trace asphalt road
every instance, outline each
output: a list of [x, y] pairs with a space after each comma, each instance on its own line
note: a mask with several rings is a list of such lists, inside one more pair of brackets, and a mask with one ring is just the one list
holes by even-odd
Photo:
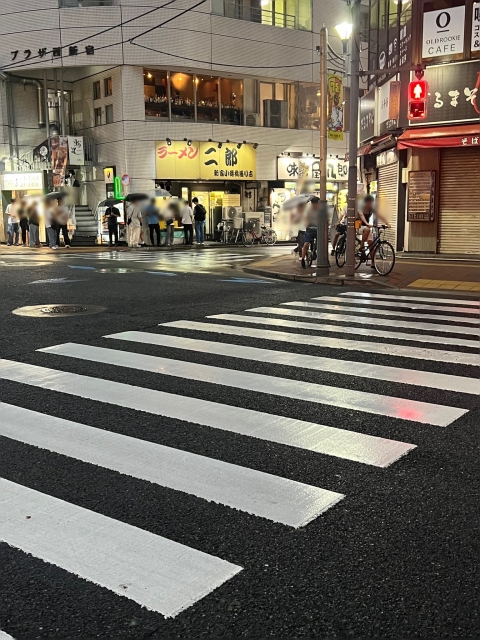
[[[46, 368], [34, 382], [29, 369], [19, 366], [16, 377], [0, 362], [0, 402], [38, 414], [22, 413], [17, 428], [0, 437], [0, 476], [20, 498], [3, 501], [0, 552], [0, 629], [15, 638], [166, 637], [475, 637], [478, 633], [478, 534], [473, 527], [478, 505], [478, 398], [467, 385], [478, 378], [478, 365], [465, 363], [477, 353], [475, 306], [445, 304], [454, 295], [432, 294], [434, 310], [382, 306], [382, 300], [339, 296], [337, 288], [247, 277], [228, 256], [187, 269], [176, 257], [134, 262], [130, 258], [10, 256], [1, 252], [1, 359]], [[148, 458], [129, 456], [130, 472], [55, 451], [60, 438], [43, 447], [26, 442], [52, 426], [37, 413], [89, 426], [100, 436], [120, 434], [140, 441], [194, 454], [190, 489], [144, 479]], [[116, 580], [145, 549], [142, 543], [148, 533], [155, 544], [165, 538], [241, 569], [214, 583], [199, 569], [198, 577], [207, 585], [174, 617], [164, 617], [161, 606], [149, 606], [145, 587]], [[96, 315], [36, 318], [11, 314], [17, 307], [48, 304], [99, 305], [107, 308]], [[239, 469], [261, 471], [280, 488], [277, 494], [256, 494], [244, 509], [245, 475], [234, 484], [229, 480]], [[311, 521], [298, 527], [283, 523], [302, 509], [302, 499], [314, 487], [341, 495], [324, 512], [313, 499], [304, 509]], [[377, 454], [399, 443], [414, 445], [385, 467], [353, 458]], [[285, 316], [276, 311], [285, 302], [307, 302], [332, 308], [282, 307], [337, 316], [337, 322], [312, 316]], [[228, 499], [215, 494], [221, 481], [209, 483], [210, 463], [224, 462]], [[109, 352], [81, 349], [74, 356], [36, 350], [66, 343], [102, 348]], [[343, 431], [321, 438], [315, 424], [361, 434], [346, 448], [338, 443]], [[120, 551], [120, 566], [102, 567], [121, 548], [121, 531], [136, 535], [139, 543]], [[314, 424], [292, 444], [277, 441], [284, 418], [286, 439], [294, 436], [299, 420]], [[152, 567], [149, 590], [159, 598], [169, 584]], [[425, 319], [432, 329], [407, 328], [381, 322], [419, 322], [428, 314], [450, 320]], [[374, 313], [359, 311], [355, 322], [340, 319], [346, 306], [367, 308], [371, 302]], [[112, 540], [103, 529], [95, 530], [97, 515], [108, 518], [117, 532]], [[223, 325], [218, 331], [170, 324], [180, 321]], [[70, 506], [79, 515], [71, 532], [62, 514]], [[37, 501], [55, 499], [58, 512], [36, 510]], [[103, 337], [122, 332], [144, 332], [155, 335], [115, 339]], [[217, 314], [251, 315], [251, 320], [205, 318]], [[171, 399], [185, 398], [182, 417], [175, 416]], [[295, 480], [298, 502], [288, 501], [290, 488], [282, 479]], [[106, 459], [118, 450], [108, 444], [94, 450]], [[83, 553], [91, 541], [101, 549], [96, 559]], [[215, 402], [217, 426], [209, 426], [208, 408]], [[108, 357], [126, 357], [125, 365], [107, 363]], [[310, 326], [279, 325], [279, 321], [307, 322]], [[78, 374], [64, 384], [58, 372]], [[312, 299], [323, 296], [346, 298], [337, 302]], [[137, 354], [163, 359], [152, 361], [131, 358]], [[95, 384], [85, 391], [83, 381], [93, 378]], [[362, 329], [387, 332], [372, 337]], [[379, 437], [379, 441], [362, 440], [362, 434]], [[270, 312], [245, 311], [270, 306]], [[169, 394], [149, 397], [148, 390]], [[199, 340], [215, 343], [202, 349]], [[36, 500], [22, 502], [26, 493]]]

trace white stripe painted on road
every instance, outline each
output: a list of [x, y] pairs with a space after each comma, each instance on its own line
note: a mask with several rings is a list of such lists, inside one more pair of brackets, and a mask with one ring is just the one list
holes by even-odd
[[[432, 320], [438, 322], [447, 322], [473, 324], [479, 327], [479, 320], [471, 317], [446, 316], [435, 314], [417, 314], [399, 311], [395, 311], [384, 309], [378, 309], [371, 307], [363, 307], [336, 305], [325, 303], [326, 304], [298, 301], [282, 303], [282, 305], [306, 308], [311, 308], [345, 312], [353, 312], [359, 317], [364, 314], [368, 314], [364, 319], [372, 323], [376, 322], [376, 318], [368, 315], [375, 315], [399, 317], [410, 320], [411, 318], [426, 320]], [[342, 302], [348, 303], [348, 299], [343, 299]], [[449, 325], [441, 325], [448, 327]]]
[[305, 421], [217, 403], [109, 381], [6, 360], [0, 360], [0, 378], [89, 399], [202, 425], [267, 441], [383, 467], [387, 466], [409, 450], [412, 445], [383, 439]]
[[[480, 336], [480, 330], [473, 327], [464, 327], [449, 325], [436, 325], [431, 323], [380, 318], [371, 319], [375, 326], [387, 326], [411, 329], [421, 331], [435, 331], [449, 333], [458, 333], [464, 335]], [[288, 316], [327, 320], [344, 323], [353, 323], [365, 325], [365, 317], [358, 315], [335, 314], [316, 311], [308, 311], [297, 309], [287, 309], [283, 306], [281, 307], [270, 307], [268, 313], [278, 315], [286, 315]], [[339, 326], [337, 331], [346, 331], [345, 327]], [[258, 312], [257, 308], [252, 309], [247, 309], [248, 312]], [[468, 341], [469, 345], [475, 346], [474, 341]], [[356, 332], [357, 328], [353, 327], [351, 332]], [[437, 340], [445, 341], [444, 337]], [[421, 335], [422, 339], [426, 336]], [[263, 307], [260, 309], [267, 309]]]
[[0, 523], [0, 539], [12, 546], [138, 603], [167, 617], [173, 617], [205, 596], [242, 570], [240, 566], [81, 507], [4, 479], [0, 479], [0, 501], [2, 516]]
[[[413, 310], [422, 310], [447, 312], [461, 314], [473, 314], [478, 316], [479, 310], [466, 307], [448, 307], [436, 305], [420, 304], [414, 304], [410, 302], [401, 303], [403, 302], [380, 300], [369, 300], [362, 298], [361, 303], [363, 305], [373, 305], [377, 307], [382, 307], [407, 308]], [[312, 298], [314, 300], [326, 301], [330, 302], [341, 303], [349, 302], [348, 299], [342, 298], [339, 296], [321, 296]], [[456, 318], [452, 316], [452, 321]]]
[[421, 402], [359, 391], [235, 370], [175, 360], [153, 356], [72, 343], [66, 343], [38, 350], [47, 353], [130, 368], [203, 382], [261, 393], [359, 411], [440, 426], [446, 426], [464, 414], [467, 410], [441, 405]]
[[[444, 345], [449, 344], [457, 346], [465, 346], [474, 349], [478, 349], [478, 342], [474, 340], [470, 340], [453, 337], [443, 337], [412, 333], [406, 333], [391, 331], [378, 330], [374, 328], [356, 327], [351, 327], [351, 333], [355, 335], [363, 335], [369, 337], [376, 337], [388, 339], [414, 341], [425, 343], [440, 344]], [[249, 322], [255, 324], [262, 324], [285, 327], [296, 328], [304, 328], [315, 331], [320, 331], [340, 333], [345, 332], [345, 327], [332, 325], [320, 324], [315, 323], [264, 317], [241, 316], [237, 314], [217, 314], [206, 317], [216, 319]], [[296, 313], [294, 310], [271, 307], [257, 307], [259, 308], [247, 309], [246, 312], [251, 312], [265, 314], [290, 315], [295, 317]]]
[[388, 356], [397, 356], [418, 359], [476, 366], [480, 366], [480, 358], [475, 354], [440, 350], [428, 349], [383, 343], [351, 340], [289, 333], [285, 332], [225, 325], [213, 323], [205, 323], [181, 320], [160, 324], [166, 326], [183, 329], [219, 333], [226, 336], [233, 335], [276, 341], [287, 342], [291, 344], [302, 344], [312, 347], [321, 347], [355, 351], [378, 353]]
[[134, 342], [150, 345], [159, 345], [169, 348], [176, 348], [242, 359], [320, 371], [328, 373], [335, 373], [357, 377], [363, 377], [451, 391], [476, 395], [480, 393], [480, 381], [476, 378], [472, 378], [371, 364], [363, 362], [348, 361], [330, 358], [250, 347], [228, 343], [208, 341], [154, 333], [148, 333], [136, 331], [122, 332], [104, 337], [109, 338]]
[[296, 528], [304, 526], [345, 496], [341, 494], [302, 483], [184, 451], [39, 413], [0, 402], [1, 416], [0, 435], [153, 483]]
[[14, 640], [13, 637], [4, 632], [5, 631], [0, 630], [0, 640]]
[[416, 296], [410, 296], [386, 294], [377, 294], [362, 292], [343, 292], [339, 295], [374, 299], [378, 298], [393, 299], [401, 301], [408, 300], [419, 302], [427, 302], [432, 304], [436, 303], [448, 305], [448, 304], [459, 305], [466, 305], [476, 307], [480, 307], [480, 302], [474, 300], [443, 298], [422, 297]]

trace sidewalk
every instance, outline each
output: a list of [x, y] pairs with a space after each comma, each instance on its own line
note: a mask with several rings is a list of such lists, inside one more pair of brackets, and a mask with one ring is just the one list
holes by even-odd
[[427, 290], [445, 290], [460, 291], [474, 295], [480, 293], [480, 264], [475, 262], [440, 260], [436, 258], [430, 261], [403, 257], [397, 260], [394, 268], [390, 275], [385, 277], [379, 275], [368, 266], [362, 264], [353, 278], [346, 278], [344, 269], [339, 269], [335, 264], [334, 257], [330, 257], [331, 268], [329, 276], [317, 277], [315, 268], [303, 270], [297, 257], [292, 255], [286, 255], [257, 261], [242, 269], [246, 272], [272, 278], [312, 283], [330, 284], [336, 286], [358, 286], [366, 288], [378, 288], [382, 287], [399, 289], [408, 288]]

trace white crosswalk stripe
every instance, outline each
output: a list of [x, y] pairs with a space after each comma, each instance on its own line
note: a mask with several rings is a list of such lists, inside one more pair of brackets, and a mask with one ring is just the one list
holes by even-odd
[[394, 295], [381, 293], [381, 294], [361, 292], [342, 292], [340, 295], [344, 296], [371, 299], [388, 299], [386, 300], [396, 299], [400, 301], [406, 301], [427, 302], [430, 304], [440, 303], [444, 305], [458, 305], [478, 307], [480, 306], [480, 302], [473, 300], [442, 298], [421, 297], [416, 296]]
[[[127, 420], [120, 433], [115, 420], [95, 423], [90, 425], [21, 407], [23, 394], [15, 395], [15, 404], [0, 401], [0, 437], [26, 448], [18, 465], [29, 463], [30, 448], [40, 449], [48, 461], [58, 455], [113, 475], [116, 483], [131, 478], [172, 494], [172, 504], [189, 495], [201, 509], [216, 509], [239, 518], [262, 519], [267, 527], [311, 527], [356, 496], [349, 491], [342, 492], [343, 476], [334, 473], [341, 464], [343, 470], [376, 467], [383, 473], [405, 456], [415, 461], [416, 433], [435, 433], [437, 427], [459, 426], [479, 390], [478, 355], [465, 349], [476, 346], [478, 333], [476, 323], [474, 303], [456, 299], [351, 295], [313, 299], [208, 316], [200, 321], [181, 319], [159, 325], [157, 332], [125, 331], [97, 338], [108, 346], [66, 343], [40, 349], [31, 357], [50, 367], [0, 358], [0, 384], [21, 385], [45, 394], [70, 395], [79, 403], [98, 403], [100, 416], [121, 408], [156, 417], [153, 428], [158, 439], [182, 429], [188, 436], [207, 427], [212, 445], [229, 437], [243, 438], [252, 450], [284, 446], [291, 457], [308, 454], [325, 472], [319, 487], [310, 474], [306, 483], [300, 466], [294, 479], [286, 470], [275, 476], [260, 463], [234, 462], [173, 447], [142, 438], [135, 420]], [[119, 519], [6, 479], [0, 479], [0, 541], [166, 616], [174, 616], [242, 572], [242, 560], [204, 552], [198, 544], [162, 536]], [[322, 421], [302, 420], [297, 407], [303, 407]], [[435, 371], [440, 362], [452, 364], [448, 375]], [[408, 442], [386, 436], [402, 428]], [[339, 338], [315, 335], [317, 331], [347, 333]], [[247, 404], [235, 399], [234, 390], [246, 391]], [[401, 339], [428, 345], [414, 347], [398, 344]], [[233, 254], [223, 256], [221, 261], [250, 259]], [[72, 372], [84, 369], [88, 361], [95, 375]], [[265, 348], [264, 342], [280, 343], [280, 349]], [[375, 363], [363, 360], [363, 353], [376, 356]], [[149, 258], [132, 252], [131, 261]], [[278, 402], [278, 413], [271, 413], [272, 401]], [[183, 257], [179, 255], [168, 264], [180, 264]], [[355, 334], [376, 339], [355, 340]], [[245, 324], [265, 324], [265, 328], [249, 327]], [[284, 332], [285, 326], [302, 332]], [[347, 376], [338, 387], [338, 375]], [[370, 423], [378, 415], [373, 433]], [[378, 382], [388, 382], [387, 392]], [[446, 339], [434, 333], [452, 334]], [[301, 376], [302, 369], [314, 378]]]

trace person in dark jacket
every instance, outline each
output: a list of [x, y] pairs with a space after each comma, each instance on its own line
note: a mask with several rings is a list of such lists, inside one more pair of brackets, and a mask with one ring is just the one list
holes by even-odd
[[109, 246], [113, 246], [113, 240], [116, 247], [118, 244], [118, 222], [121, 214], [118, 208], [112, 205], [108, 207], [105, 211], [105, 218], [107, 222], [108, 231], [109, 237]]
[[29, 239], [30, 247], [38, 248], [42, 246], [39, 241], [39, 227], [40, 223], [37, 205], [34, 203], [28, 207], [29, 231]]
[[205, 237], [205, 228], [206, 212], [205, 207], [201, 204], [199, 204], [198, 198], [194, 197], [192, 201], [194, 208], [195, 232], [197, 245], [203, 245]]
[[22, 198], [18, 211], [19, 221], [19, 225], [21, 230], [22, 244], [24, 247], [28, 247], [27, 238], [27, 233], [29, 230], [29, 222], [27, 210], [27, 204], [26, 200]]

